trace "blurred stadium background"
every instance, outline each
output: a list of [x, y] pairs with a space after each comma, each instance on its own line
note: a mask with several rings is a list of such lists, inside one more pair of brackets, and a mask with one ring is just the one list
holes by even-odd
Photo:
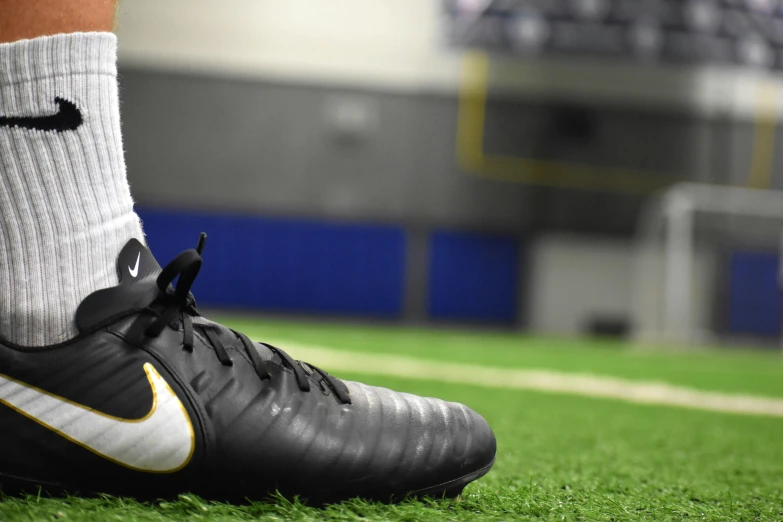
[[[209, 234], [204, 267], [193, 289], [201, 307], [216, 309], [220, 320], [342, 377], [466, 403], [486, 417], [498, 436], [498, 458], [491, 473], [466, 489], [462, 501], [385, 506], [354, 501], [319, 511], [281, 500], [245, 506], [214, 504], [184, 494], [178, 501], [139, 504], [127, 499], [3, 499], [0, 518], [27, 520], [95, 519], [500, 520], [520, 519], [597, 520], [781, 520], [783, 516], [783, 360], [780, 356], [781, 317], [780, 254], [783, 235], [783, 133], [777, 132], [783, 81], [783, 0], [124, 0], [118, 22], [123, 126], [130, 180], [151, 248], [161, 262], [194, 245], [201, 230]], [[728, 344], [737, 350], [669, 349]]]
[[[120, 3], [119, 27], [124, 131], [131, 182], [152, 248], [163, 259], [189, 246], [200, 229], [209, 232], [208, 266], [195, 288], [202, 306], [280, 313], [378, 319], [408, 323], [486, 324], [543, 333], [578, 335], [595, 333], [688, 342], [733, 339], [776, 345], [782, 317], [778, 277], [783, 208], [777, 126], [783, 58], [783, 9], [776, 0], [400, 0], [393, 2], [232, 1], [137, 0]], [[702, 193], [697, 199], [680, 182], [749, 189]]]

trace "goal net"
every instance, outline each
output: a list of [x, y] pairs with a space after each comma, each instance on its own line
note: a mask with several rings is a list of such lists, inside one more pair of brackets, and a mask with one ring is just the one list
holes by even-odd
[[[736, 341], [739, 337], [727, 327], [729, 288], [727, 273], [733, 253], [740, 251], [776, 253], [781, 251], [783, 235], [783, 192], [691, 183], [679, 183], [649, 199], [639, 218], [635, 248], [633, 325], [636, 339], [645, 342], [664, 342], [682, 344]], [[779, 285], [779, 281], [771, 281], [770, 285]]]

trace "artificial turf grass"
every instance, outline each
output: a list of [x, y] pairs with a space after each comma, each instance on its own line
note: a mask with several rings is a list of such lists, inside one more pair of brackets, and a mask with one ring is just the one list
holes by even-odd
[[498, 440], [498, 456], [495, 468], [485, 477], [467, 488], [461, 501], [411, 501], [392, 506], [355, 500], [318, 509], [280, 498], [241, 506], [207, 502], [189, 494], [175, 501], [140, 504], [132, 500], [111, 498], [84, 499], [6, 498], [0, 505], [0, 519], [27, 520], [350, 520], [508, 520], [512, 519], [619, 520], [637, 519], [656, 520], [783, 520], [783, 446], [778, 442], [783, 430], [783, 419], [722, 414], [665, 407], [635, 405], [615, 401], [521, 391], [489, 389], [432, 382], [351, 375], [347, 377], [404, 390], [464, 402], [484, 415], [495, 429]]
[[[512, 332], [428, 329], [375, 325], [351, 325], [322, 322], [300, 322], [229, 317], [218, 320], [245, 333], [255, 340], [276, 343], [296, 358], [296, 343], [343, 350], [400, 355], [420, 358], [507, 368], [534, 368], [612, 376], [635, 380], [654, 380], [705, 390], [783, 397], [783, 354], [776, 350], [741, 349], [706, 350], [641, 347], [613, 340], [548, 338], [530, 336]], [[318, 366], [319, 361], [309, 361]]]

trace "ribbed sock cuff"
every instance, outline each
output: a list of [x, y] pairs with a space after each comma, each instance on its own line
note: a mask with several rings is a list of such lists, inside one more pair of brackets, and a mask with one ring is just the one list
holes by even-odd
[[40, 37], [32, 39], [0, 44], [0, 87], [60, 76], [72, 76], [76, 74], [104, 74], [116, 76], [117, 39], [113, 33], [101, 32], [71, 33]]

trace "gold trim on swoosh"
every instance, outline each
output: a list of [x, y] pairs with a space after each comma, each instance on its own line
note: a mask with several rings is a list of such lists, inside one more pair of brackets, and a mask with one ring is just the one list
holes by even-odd
[[108, 456], [77, 440], [31, 415], [0, 397], [1, 403], [51, 431], [101, 457], [114, 463], [135, 471], [159, 474], [172, 473], [183, 469], [190, 461], [195, 451], [195, 434], [192, 422], [182, 402], [167, 382], [150, 363], [145, 363], [143, 367], [151, 389], [153, 399], [150, 411], [142, 417], [137, 419], [127, 419], [107, 414], [28, 384], [1, 373], [0, 377], [19, 385], [73, 406], [84, 411], [115, 421], [131, 424], [143, 422], [151, 417], [157, 409], [158, 404], [157, 387], [152, 379], [157, 378], [175, 398], [187, 422], [190, 439], [190, 450], [188, 456], [182, 464], [175, 468], [163, 471], [143, 469], [132, 466]]

